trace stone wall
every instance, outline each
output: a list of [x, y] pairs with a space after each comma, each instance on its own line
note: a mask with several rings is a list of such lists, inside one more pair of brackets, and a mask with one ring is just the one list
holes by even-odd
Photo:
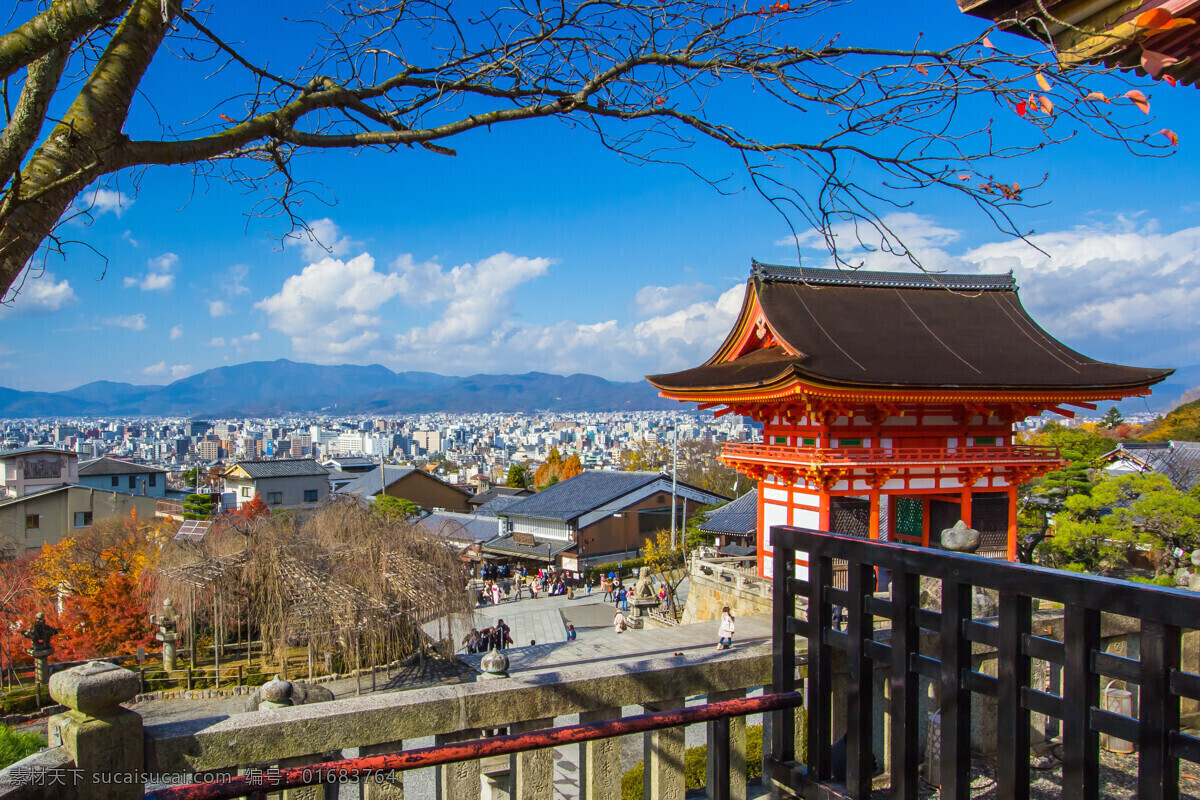
[[690, 576], [690, 583], [681, 624], [719, 620], [723, 606], [728, 605], [734, 617], [772, 613], [771, 582], [733, 567], [734, 562], [704, 561], [697, 559], [693, 564]]

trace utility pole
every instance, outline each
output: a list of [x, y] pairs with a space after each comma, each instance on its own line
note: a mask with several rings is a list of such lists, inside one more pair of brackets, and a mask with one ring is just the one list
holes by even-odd
[[672, 423], [672, 433], [673, 449], [672, 463], [671, 524], [671, 544], [672, 550], [676, 549], [676, 538], [677, 472], [678, 425], [677, 420], [673, 416]]

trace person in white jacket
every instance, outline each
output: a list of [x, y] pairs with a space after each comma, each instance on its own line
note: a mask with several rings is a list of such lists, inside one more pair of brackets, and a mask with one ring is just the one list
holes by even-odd
[[730, 649], [735, 631], [735, 623], [733, 615], [731, 614], [729, 606], [725, 606], [722, 610], [721, 620], [718, 631], [719, 638], [716, 650]]

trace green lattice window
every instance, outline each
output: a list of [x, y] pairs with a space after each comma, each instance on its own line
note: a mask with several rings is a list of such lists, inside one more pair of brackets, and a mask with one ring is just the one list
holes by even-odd
[[786, 436], [775, 436], [773, 439], [773, 443], [776, 445], [787, 445], [788, 441]]
[[895, 540], [907, 543], [921, 544], [923, 528], [923, 504], [921, 499], [900, 497], [891, 500], [895, 505]]
[[977, 446], [992, 446], [996, 445], [996, 437], [974, 437], [974, 444]]
[[844, 447], [862, 447], [862, 439], [839, 439], [839, 446]]
[[805, 437], [802, 441], [803, 446], [816, 446], [816, 438], [811, 438]]

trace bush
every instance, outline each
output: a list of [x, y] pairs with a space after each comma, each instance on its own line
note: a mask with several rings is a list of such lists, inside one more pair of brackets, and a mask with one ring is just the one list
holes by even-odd
[[[8, 693], [0, 701], [0, 711], [4, 714], [22, 714], [35, 712], [38, 708], [37, 697], [34, 690], [22, 688]], [[48, 692], [43, 688], [42, 698], [44, 703], [48, 704], [53, 702], [49, 697]]]
[[17, 732], [8, 727], [0, 725], [0, 768], [6, 767], [20, 760], [41, 750], [46, 744], [41, 734]]
[[[685, 753], [684, 771], [685, 775], [685, 792], [705, 787], [706, 782], [707, 756], [707, 745], [687, 749]], [[749, 726], [746, 731], [746, 755], [747, 781], [762, 777], [763, 730], [761, 726]], [[638, 764], [622, 776], [621, 789], [621, 800], [639, 800], [643, 797], [644, 765]], [[802, 723], [798, 718], [798, 734], [803, 730]], [[797, 745], [801, 744], [799, 735]]]
[[[610, 572], [616, 573], [622, 577], [631, 576], [645, 564], [645, 558], [624, 559], [620, 562], [614, 562], [599, 564], [586, 570], [586, 578], [590, 580], [605, 576]], [[620, 563], [620, 569], [618, 569], [618, 563]]]
[[251, 686], [262, 686], [270, 680], [270, 676], [262, 673], [253, 673], [245, 676], [244, 681], [244, 685]]

